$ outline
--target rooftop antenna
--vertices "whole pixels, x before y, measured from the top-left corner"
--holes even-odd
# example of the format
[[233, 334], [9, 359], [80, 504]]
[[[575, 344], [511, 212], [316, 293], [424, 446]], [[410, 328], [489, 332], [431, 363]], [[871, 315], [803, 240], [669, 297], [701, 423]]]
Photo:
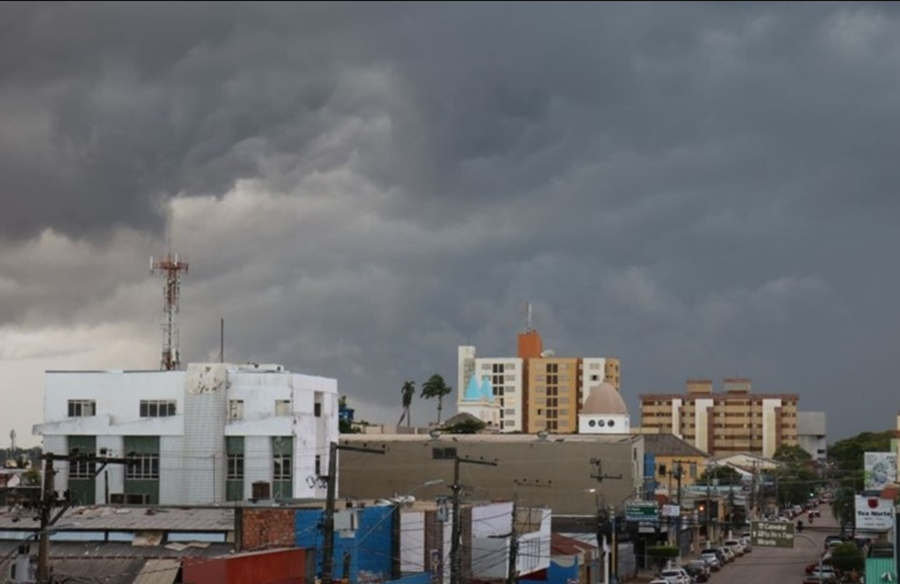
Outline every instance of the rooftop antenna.
[[167, 252], [165, 256], [157, 259], [151, 258], [151, 274], [161, 274], [164, 280], [163, 291], [164, 291], [163, 320], [161, 327], [163, 334], [163, 344], [161, 356], [160, 369], [166, 371], [177, 370], [180, 366], [179, 337], [177, 323], [177, 315], [179, 311], [180, 287], [181, 272], [187, 273], [189, 268], [187, 260], [172, 252], [172, 208], [171, 203], [168, 208], [166, 223], [166, 234]]
[[11, 442], [11, 451], [13, 455], [14, 456], [15, 456], [16, 448], [16, 433], [15, 429], [12, 429], [9, 434]]
[[529, 332], [533, 331], [532, 320], [532, 306], [530, 302], [526, 302], [524, 310], [526, 321], [526, 326], [525, 331]]

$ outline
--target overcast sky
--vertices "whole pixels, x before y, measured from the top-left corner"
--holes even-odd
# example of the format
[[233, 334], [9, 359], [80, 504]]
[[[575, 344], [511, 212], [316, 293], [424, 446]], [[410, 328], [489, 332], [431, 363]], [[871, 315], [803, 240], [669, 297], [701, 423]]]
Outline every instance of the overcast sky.
[[[396, 422], [403, 381], [441, 373], [455, 386], [457, 345], [472, 343], [483, 356], [513, 355], [524, 301], [533, 303], [535, 326], [559, 356], [617, 356], [622, 362], [622, 389], [637, 425], [639, 393], [683, 391], [686, 378], [752, 377], [756, 392], [798, 392], [802, 409], [827, 411], [830, 439], [893, 427], [898, 404], [900, 341], [900, 11], [890, 4], [410, 3], [130, 3], [0, 3], [0, 370], [5, 404], [0, 408], [0, 445], [13, 427], [21, 444], [37, 443], [30, 426], [41, 421], [43, 370], [156, 368], [160, 354], [161, 281], [149, 274], [149, 256], [166, 253], [166, 215], [171, 215], [173, 249], [191, 259], [180, 312], [183, 362], [217, 358], [219, 318], [225, 318], [227, 360], [281, 363], [296, 371], [335, 377], [360, 418]], [[415, 401], [413, 423], [434, 420], [436, 403]]]

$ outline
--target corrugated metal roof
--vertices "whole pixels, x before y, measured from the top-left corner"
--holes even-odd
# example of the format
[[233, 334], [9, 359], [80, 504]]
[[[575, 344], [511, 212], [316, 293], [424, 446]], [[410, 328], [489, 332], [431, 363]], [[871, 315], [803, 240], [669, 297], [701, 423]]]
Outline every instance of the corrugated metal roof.
[[[55, 526], [59, 530], [97, 530], [223, 532], [234, 531], [234, 508], [176, 507], [123, 507], [101, 506], [76, 506], [67, 511]], [[0, 512], [0, 530], [35, 530], [38, 524], [31, 513], [16, 512], [4, 507]]]
[[173, 584], [175, 581], [181, 567], [181, 559], [149, 559], [144, 565], [141, 571], [134, 580], [132, 584]]

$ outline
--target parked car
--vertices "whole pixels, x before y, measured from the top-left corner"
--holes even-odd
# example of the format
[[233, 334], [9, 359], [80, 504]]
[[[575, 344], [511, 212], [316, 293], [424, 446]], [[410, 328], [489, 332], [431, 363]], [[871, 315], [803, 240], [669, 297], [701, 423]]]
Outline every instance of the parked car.
[[743, 547], [745, 555], [752, 552], [752, 547], [750, 541], [750, 536], [742, 537], [739, 540]]
[[725, 557], [727, 563], [735, 561], [736, 555], [730, 547], [726, 546], [723, 546], [718, 548]]
[[649, 584], [669, 584], [667, 580], [661, 578], [657, 578], [652, 580]]
[[684, 567], [685, 571], [691, 576], [694, 582], [701, 583], [706, 582], [710, 579], [711, 572], [704, 560], [694, 560], [687, 563]]
[[735, 539], [725, 540], [724, 545], [727, 547], [734, 553], [736, 557], [740, 557], [744, 555], [744, 550], [743, 545], [739, 540]]
[[722, 564], [717, 555], [714, 551], [708, 551], [700, 554], [700, 559], [706, 562], [712, 572], [717, 572], [721, 570]]
[[809, 574], [810, 577], [826, 582], [837, 582], [838, 576], [833, 567], [829, 566], [821, 566], [821, 579], [820, 576], [820, 569], [817, 565]]
[[717, 559], [721, 568], [723, 568], [727, 562], [727, 559], [723, 553], [717, 548], [706, 548], [701, 551], [701, 556], [704, 554], [713, 554]]
[[660, 577], [669, 584], [693, 584], [691, 576], [682, 568], [671, 568], [661, 571]]

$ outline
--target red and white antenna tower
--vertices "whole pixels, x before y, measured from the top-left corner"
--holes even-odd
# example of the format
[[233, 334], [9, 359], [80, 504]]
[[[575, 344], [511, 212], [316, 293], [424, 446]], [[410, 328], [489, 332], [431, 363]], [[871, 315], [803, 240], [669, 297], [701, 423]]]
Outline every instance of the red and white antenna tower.
[[177, 322], [177, 315], [179, 311], [180, 287], [181, 272], [187, 273], [189, 268], [188, 261], [171, 252], [171, 227], [166, 230], [169, 250], [165, 257], [157, 259], [151, 258], [151, 274], [162, 274], [164, 281], [164, 319], [161, 326], [163, 334], [163, 345], [160, 365], [162, 370], [170, 371], [177, 370], [180, 366], [179, 338]]

